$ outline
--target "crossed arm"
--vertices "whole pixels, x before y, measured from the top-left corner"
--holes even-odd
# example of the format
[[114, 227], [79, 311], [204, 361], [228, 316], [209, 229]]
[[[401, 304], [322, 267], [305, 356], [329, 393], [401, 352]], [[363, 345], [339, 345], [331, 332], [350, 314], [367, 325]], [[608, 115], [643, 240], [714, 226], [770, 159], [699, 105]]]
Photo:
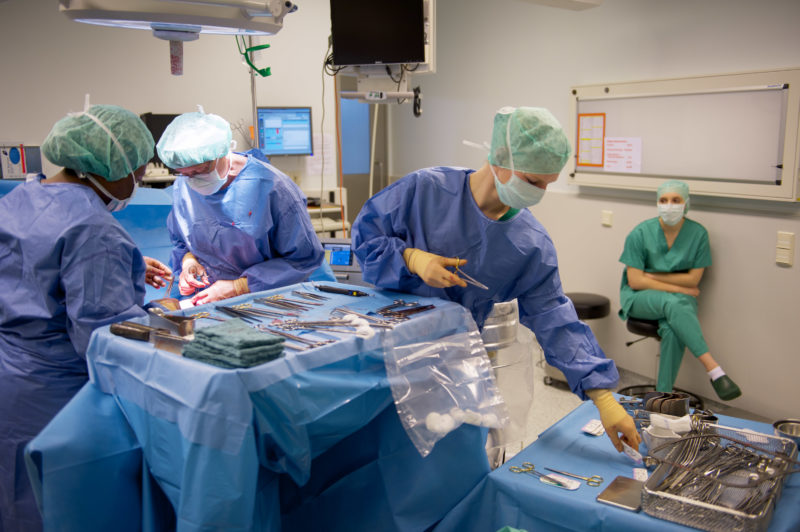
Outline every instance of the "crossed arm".
[[670, 273], [647, 273], [642, 270], [627, 265], [627, 274], [629, 286], [635, 290], [644, 290], [649, 289], [675, 293], [681, 293], [697, 297], [699, 294], [698, 286], [704, 272], [704, 268], [692, 268], [688, 272]]

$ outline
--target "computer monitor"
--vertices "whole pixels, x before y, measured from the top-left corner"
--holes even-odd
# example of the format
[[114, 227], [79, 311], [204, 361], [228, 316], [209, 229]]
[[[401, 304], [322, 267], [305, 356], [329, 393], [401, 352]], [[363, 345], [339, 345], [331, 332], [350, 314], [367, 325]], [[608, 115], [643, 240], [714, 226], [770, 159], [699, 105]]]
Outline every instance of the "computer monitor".
[[331, 267], [335, 276], [337, 281], [342, 283], [370, 287], [374, 286], [363, 280], [360, 267], [355, 257], [352, 248], [350, 238], [342, 238], [324, 237], [319, 239], [323, 247], [324, 253], [324, 259]]
[[259, 147], [264, 154], [269, 156], [290, 155], [303, 155], [308, 156], [313, 155], [312, 130], [311, 107], [257, 107], [257, 124], [259, 139]]

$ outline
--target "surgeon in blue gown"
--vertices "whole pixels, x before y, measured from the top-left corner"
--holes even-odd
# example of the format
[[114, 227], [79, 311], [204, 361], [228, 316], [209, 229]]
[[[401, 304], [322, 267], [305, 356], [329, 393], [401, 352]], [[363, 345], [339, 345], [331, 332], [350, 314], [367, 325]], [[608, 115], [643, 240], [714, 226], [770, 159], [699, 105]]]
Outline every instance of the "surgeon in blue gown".
[[[41, 530], [42, 524], [23, 461], [24, 448], [87, 381], [86, 350], [92, 330], [107, 324], [144, 315], [143, 309], [146, 262], [135, 243], [110, 213], [124, 207], [132, 197], [154, 152], [154, 140], [138, 116], [117, 106], [95, 105], [80, 113], [71, 114], [56, 123], [42, 145], [42, 154], [52, 163], [64, 168], [52, 177], [36, 179], [19, 185], [0, 200], [0, 347], [0, 532], [28, 532]], [[154, 287], [164, 282], [147, 272]], [[155, 260], [163, 275], [168, 269]]]
[[167, 222], [173, 245], [171, 264], [179, 278], [178, 289], [181, 296], [192, 296], [192, 303], [197, 305], [305, 281], [318, 269], [323, 268], [322, 273], [312, 279], [335, 280], [329, 266], [323, 262], [324, 252], [311, 224], [304, 195], [291, 179], [269, 163], [257, 148], [244, 153], [233, 151], [232, 135], [229, 123], [221, 117], [201, 111], [179, 115], [166, 129], [156, 147], [162, 161], [181, 175], [174, 184], [173, 207]]
[[[407, 175], [368, 200], [355, 221], [352, 234], [356, 254], [365, 280], [379, 287], [455, 301], [469, 309], [480, 328], [496, 303], [518, 299], [521, 323], [533, 331], [549, 363], [563, 371], [573, 392], [584, 399], [588, 396], [594, 400], [607, 433], [618, 452], [624, 450], [620, 438], [636, 449], [640, 441], [634, 422], [609, 392], [618, 384], [618, 373], [613, 361], [605, 357], [589, 327], [580, 321], [570, 300], [563, 294], [554, 245], [542, 224], [527, 210], [541, 199], [548, 184], [554, 182], [571, 154], [569, 142], [556, 118], [547, 109], [527, 107], [504, 108], [496, 112], [488, 161], [478, 170], [453, 167], [426, 168]], [[488, 290], [464, 282], [455, 267], [487, 286]]]

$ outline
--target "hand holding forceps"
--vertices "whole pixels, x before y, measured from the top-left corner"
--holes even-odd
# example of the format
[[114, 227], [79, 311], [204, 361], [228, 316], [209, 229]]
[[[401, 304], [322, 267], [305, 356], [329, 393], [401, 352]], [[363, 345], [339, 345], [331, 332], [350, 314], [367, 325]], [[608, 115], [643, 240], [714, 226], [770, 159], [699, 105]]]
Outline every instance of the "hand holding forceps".
[[604, 480], [602, 476], [596, 475], [592, 475], [588, 477], [581, 476], [576, 474], [569, 473], [564, 471], [556, 470], [548, 467], [544, 469], [546, 469], [549, 471], [571, 477], [579, 479], [584, 480], [588, 486], [597, 487], [601, 485]]
[[[473, 285], [477, 287], [485, 290], [489, 290], [489, 287], [473, 278], [461, 270], [459, 269], [458, 262], [455, 268], [455, 274], [461, 277], [467, 283]], [[460, 262], [457, 257], [457, 261]]]
[[562, 487], [566, 487], [562, 482], [557, 479], [535, 470], [534, 464], [529, 462], [524, 462], [519, 466], [513, 466], [509, 467], [509, 471], [516, 473], [528, 473], [534, 476], [540, 477], [542, 479], [557, 486]]

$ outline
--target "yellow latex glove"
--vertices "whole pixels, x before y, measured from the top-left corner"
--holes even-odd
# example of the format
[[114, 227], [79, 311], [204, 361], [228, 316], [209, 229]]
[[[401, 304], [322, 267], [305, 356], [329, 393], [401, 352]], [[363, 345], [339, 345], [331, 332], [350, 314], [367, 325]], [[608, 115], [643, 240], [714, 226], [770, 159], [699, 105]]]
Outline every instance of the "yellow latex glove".
[[618, 452], [623, 452], [623, 447], [620, 441], [619, 433], [623, 434], [622, 439], [634, 449], [638, 449], [641, 439], [636, 429], [635, 423], [631, 417], [625, 410], [616, 400], [611, 392], [606, 389], [594, 389], [590, 390], [586, 390], [586, 394], [591, 398], [597, 408], [603, 425], [610, 440]]
[[466, 282], [445, 267], [454, 267], [462, 265], [468, 262], [464, 259], [450, 258], [444, 257], [414, 248], [406, 248], [403, 253], [403, 257], [407, 267], [411, 273], [418, 275], [427, 285], [438, 288], [445, 288], [457, 285], [463, 287], [467, 286]]

